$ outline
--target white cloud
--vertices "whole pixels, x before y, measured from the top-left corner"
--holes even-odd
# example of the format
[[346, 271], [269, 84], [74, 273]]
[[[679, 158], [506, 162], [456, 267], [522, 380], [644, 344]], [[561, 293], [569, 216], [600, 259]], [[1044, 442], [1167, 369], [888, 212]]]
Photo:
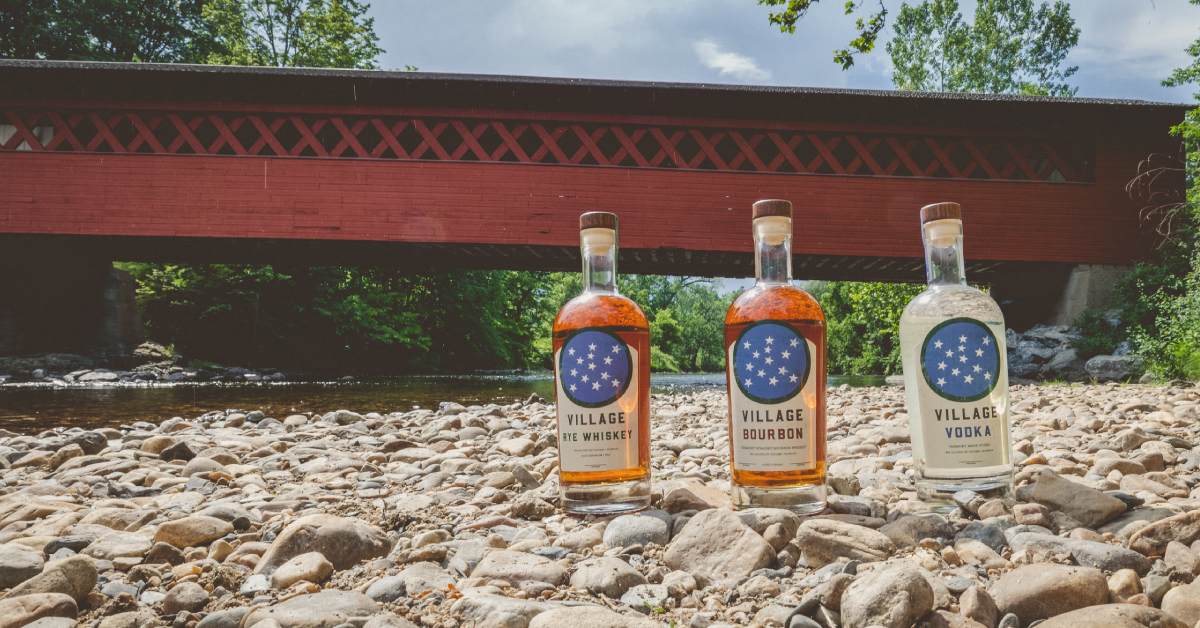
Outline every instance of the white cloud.
[[576, 0], [510, 0], [507, 4], [491, 6], [501, 7], [490, 26], [490, 34], [496, 41], [525, 46], [535, 46], [551, 50], [584, 49], [594, 54], [608, 55], [621, 50], [635, 49], [655, 40], [656, 25], [692, 8], [689, 3], [667, 0], [606, 0], [600, 3]]
[[753, 58], [739, 53], [722, 49], [720, 45], [714, 41], [706, 38], [693, 42], [693, 49], [698, 59], [707, 67], [717, 71], [722, 76], [727, 76], [740, 80], [755, 82], [762, 82], [770, 79], [771, 73], [759, 66]]

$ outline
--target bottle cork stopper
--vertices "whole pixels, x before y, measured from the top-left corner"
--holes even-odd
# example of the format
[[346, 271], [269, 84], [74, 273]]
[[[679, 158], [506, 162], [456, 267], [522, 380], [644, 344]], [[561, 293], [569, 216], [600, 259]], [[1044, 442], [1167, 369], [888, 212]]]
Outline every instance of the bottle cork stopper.
[[923, 224], [939, 220], [961, 220], [961, 207], [958, 203], [952, 202], [940, 202], [927, 205], [921, 208], [920, 213], [921, 223]]
[[789, 200], [775, 199], [765, 199], [754, 202], [752, 206], [752, 213], [753, 219], [772, 216], [776, 216], [792, 218], [792, 204]]
[[599, 228], [604, 229], [617, 229], [618, 219], [615, 213], [600, 211], [592, 211], [581, 214], [580, 219], [580, 230]]

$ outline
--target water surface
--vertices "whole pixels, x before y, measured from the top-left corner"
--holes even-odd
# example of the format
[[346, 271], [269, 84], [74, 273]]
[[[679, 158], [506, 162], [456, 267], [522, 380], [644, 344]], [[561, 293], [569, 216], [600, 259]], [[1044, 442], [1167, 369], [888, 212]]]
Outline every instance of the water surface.
[[[506, 373], [490, 375], [415, 376], [356, 382], [152, 385], [135, 387], [55, 388], [44, 386], [0, 386], [0, 428], [29, 433], [62, 426], [94, 427], [123, 425], [138, 421], [158, 421], [175, 416], [194, 417], [212, 410], [228, 409], [261, 410], [278, 418], [294, 412], [325, 412], [342, 408], [364, 413], [401, 411], [418, 407], [435, 408], [440, 401], [456, 401], [462, 403], [508, 403], [537, 394], [549, 400], [554, 395], [550, 373], [518, 374]], [[724, 386], [724, 373], [706, 374], [653, 374], [652, 391], [659, 393]], [[830, 385], [881, 385], [882, 377], [851, 378], [831, 376]]]

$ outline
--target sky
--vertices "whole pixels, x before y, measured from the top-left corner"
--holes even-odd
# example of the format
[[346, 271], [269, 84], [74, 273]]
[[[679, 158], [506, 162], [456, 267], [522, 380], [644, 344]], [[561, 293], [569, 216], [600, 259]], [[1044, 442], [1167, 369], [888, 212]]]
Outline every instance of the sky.
[[[842, 14], [842, 0], [825, 0], [813, 8], [790, 36], [767, 23], [768, 9], [751, 0], [373, 0], [371, 11], [384, 50], [381, 66], [390, 69], [413, 65], [422, 71], [686, 82], [889, 89], [891, 70], [882, 44], [846, 72], [832, 61], [832, 50], [844, 47], [853, 35], [853, 19]], [[1186, 64], [1185, 47], [1200, 35], [1200, 8], [1184, 0], [1069, 0], [1082, 37], [1068, 60], [1080, 70], [1073, 80], [1083, 97], [1134, 98], [1174, 102], [1192, 102], [1196, 87], [1166, 88], [1160, 84], [1173, 68]], [[975, 2], [962, 0], [964, 12], [971, 16]], [[894, 14], [900, 0], [883, 0]]]

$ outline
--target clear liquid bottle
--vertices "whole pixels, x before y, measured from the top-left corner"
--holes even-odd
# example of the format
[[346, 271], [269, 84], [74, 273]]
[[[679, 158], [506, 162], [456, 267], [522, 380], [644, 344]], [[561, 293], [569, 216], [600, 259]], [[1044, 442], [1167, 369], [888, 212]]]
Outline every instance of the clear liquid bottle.
[[920, 214], [929, 287], [906, 306], [900, 321], [901, 352], [918, 496], [950, 506], [950, 497], [965, 488], [990, 497], [1008, 497], [1012, 492], [1012, 475], [1005, 328], [1002, 312], [993, 298], [965, 282], [961, 207], [949, 202], [923, 206]]
[[638, 305], [617, 291], [617, 215], [606, 212], [587, 212], [579, 218], [584, 291], [561, 307], [554, 321], [552, 338], [559, 445], [560, 499], [565, 511], [583, 514], [612, 514], [640, 510], [650, 505], [649, 383], [650, 349], [648, 322]]
[[791, 283], [792, 204], [785, 200], [761, 200], [753, 205], [756, 284], [736, 298], [728, 310], [724, 328], [727, 369], [732, 503], [737, 507], [772, 507], [789, 509], [801, 513], [814, 513], [825, 509], [826, 429], [826, 320], [818, 302], [809, 294]]

